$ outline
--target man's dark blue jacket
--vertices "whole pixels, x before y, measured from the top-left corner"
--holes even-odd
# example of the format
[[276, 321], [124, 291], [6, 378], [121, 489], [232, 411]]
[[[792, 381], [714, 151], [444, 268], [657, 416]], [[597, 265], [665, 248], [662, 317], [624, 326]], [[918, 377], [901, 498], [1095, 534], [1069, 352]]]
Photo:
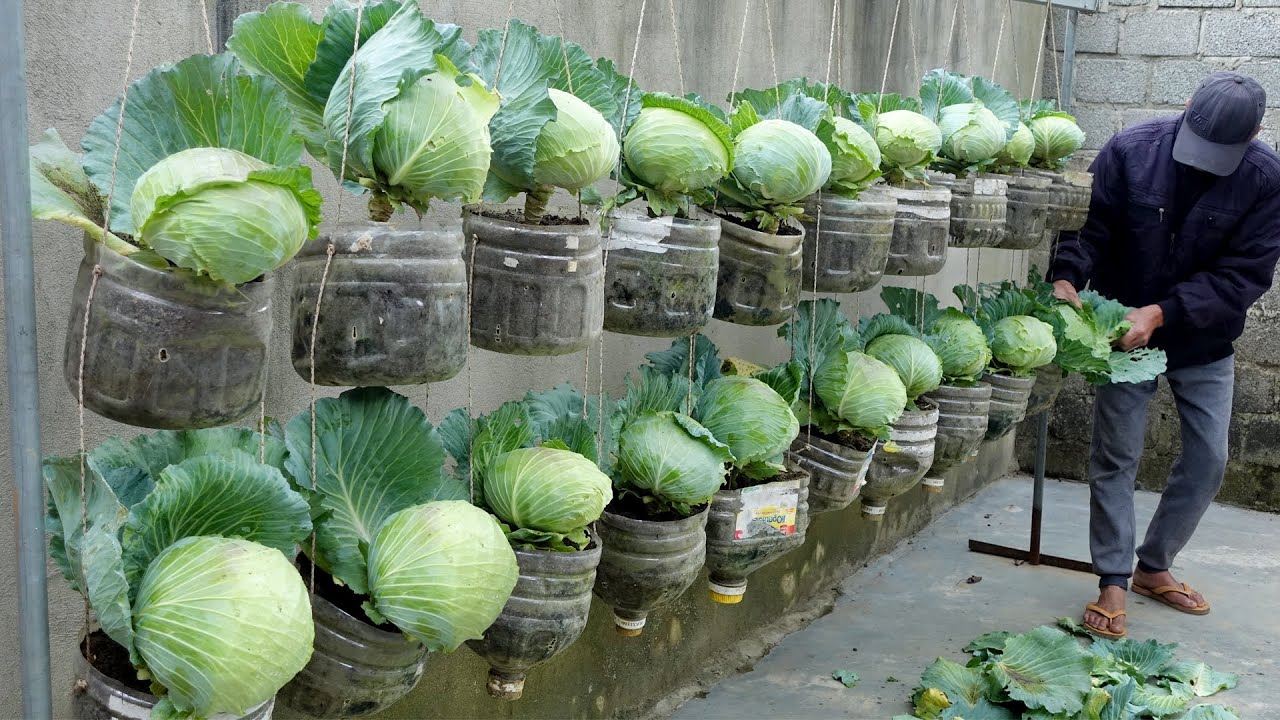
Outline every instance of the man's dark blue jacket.
[[1164, 312], [1164, 326], [1153, 335], [1150, 346], [1166, 349], [1170, 369], [1209, 363], [1232, 355], [1232, 342], [1242, 334], [1247, 310], [1271, 285], [1280, 248], [1280, 156], [1256, 140], [1248, 150], [1237, 172], [1227, 177], [1207, 176], [1173, 161], [1172, 148], [1181, 117], [1151, 121], [1125, 129], [1110, 139], [1093, 163], [1094, 185], [1087, 224], [1078, 233], [1062, 235], [1050, 269], [1049, 280], [1067, 279], [1079, 291], [1088, 281], [1096, 291], [1134, 307], [1158, 304]]

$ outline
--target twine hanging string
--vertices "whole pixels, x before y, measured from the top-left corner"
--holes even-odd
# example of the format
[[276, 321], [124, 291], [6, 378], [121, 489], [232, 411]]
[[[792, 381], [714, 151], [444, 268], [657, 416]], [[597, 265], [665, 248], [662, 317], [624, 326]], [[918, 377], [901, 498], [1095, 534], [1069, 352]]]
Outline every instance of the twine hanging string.
[[[671, 27], [674, 51], [677, 68], [677, 78], [681, 96], [687, 95], [681, 56], [681, 42], [675, 10], [675, 0], [668, 0], [669, 19]], [[694, 358], [696, 350], [696, 340], [698, 333], [695, 329], [688, 337], [687, 379], [686, 398], [686, 414], [693, 415]], [[599, 411], [603, 414], [603, 404]]]
[[990, 77], [995, 78], [1001, 52], [1003, 39], [1006, 23], [1009, 17], [1008, 13], [1001, 13], [1001, 19], [997, 36], [997, 41], [995, 49]]
[[215, 55], [215, 50], [209, 20], [209, 11], [207, 5], [206, 0], [200, 0], [200, 17], [203, 28], [207, 50], [209, 55]]
[[[732, 91], [736, 91], [738, 87], [739, 73], [743, 51], [745, 44], [745, 33], [749, 16], [749, 11], [751, 0], [746, 0], [743, 10], [743, 17], [740, 31], [740, 35], [731, 84]], [[731, 112], [736, 106], [736, 104], [731, 103]]]
[[[1019, 90], [1022, 86], [1021, 83], [1020, 68], [1021, 64], [1018, 57], [1017, 36], [1016, 29], [1014, 25], [1012, 0], [1006, 0], [1006, 16], [1008, 17], [1010, 28], [1010, 51], [1013, 56], [1013, 61], [1012, 63], [1015, 75], [1015, 83]], [[993, 70], [992, 79], [996, 78]]]
[[764, 14], [766, 22], [766, 29], [770, 58], [770, 62], [775, 92], [775, 99], [780, 113], [782, 103], [780, 94], [779, 79], [777, 67], [773, 27], [769, 0], [764, 0]]
[[883, 106], [883, 97], [887, 88], [887, 80], [897, 31], [900, 18], [903, 0], [897, 0], [892, 23], [882, 76], [877, 105], [877, 114], [879, 114]]

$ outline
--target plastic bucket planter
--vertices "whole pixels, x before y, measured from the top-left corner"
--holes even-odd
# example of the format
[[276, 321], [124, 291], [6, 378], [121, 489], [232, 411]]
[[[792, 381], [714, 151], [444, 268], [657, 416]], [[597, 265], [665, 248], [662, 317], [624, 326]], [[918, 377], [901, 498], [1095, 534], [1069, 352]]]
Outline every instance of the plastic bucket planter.
[[803, 247], [803, 289], [814, 289], [815, 263], [816, 258], [817, 291], [843, 293], [858, 292], [870, 289], [879, 282], [885, 270], [897, 211], [897, 200], [893, 195], [877, 187], [863, 192], [856, 201], [829, 194], [821, 196], [821, 222], [819, 227], [819, 204], [817, 195], [806, 200], [805, 211], [810, 220], [801, 221], [805, 231]]
[[529, 225], [515, 220], [516, 216], [468, 208], [463, 215], [463, 233], [468, 245], [463, 258], [474, 259], [472, 271], [471, 343], [477, 347], [506, 354], [547, 356], [570, 354], [587, 348], [602, 333], [604, 310], [602, 285], [604, 277], [599, 234], [594, 224], [588, 220], [555, 225]]
[[1067, 377], [1055, 366], [1048, 366], [1037, 372], [1035, 379], [1028, 398], [1026, 413], [1027, 417], [1033, 416], [1048, 411], [1052, 408], [1065, 384]]
[[949, 246], [964, 248], [983, 248], [996, 247], [1003, 239], [1006, 229], [1008, 198], [1008, 183], [1003, 176], [984, 173], [954, 180], [952, 187], [951, 213]]
[[719, 218], [695, 208], [691, 218], [657, 218], [621, 214], [609, 217], [610, 229], [606, 236], [608, 255], [605, 283], [604, 329], [630, 335], [665, 337], [686, 336], [699, 330], [710, 320], [716, 295], [721, 225]]
[[502, 612], [480, 640], [469, 640], [467, 645], [491, 665], [486, 686], [490, 695], [497, 698], [513, 700], [521, 698], [527, 671], [553, 658], [574, 643], [586, 627], [597, 569], [601, 556], [600, 543], [593, 543], [588, 549], [578, 552], [559, 552], [543, 550], [515, 550], [520, 572], [516, 586]]
[[776, 325], [789, 320], [799, 299], [802, 280], [802, 252], [805, 234], [803, 229], [785, 227], [781, 233], [776, 235], [753, 230], [726, 216], [722, 226], [716, 300], [713, 313], [715, 318], [736, 324], [758, 326]]
[[1021, 250], [1035, 248], [1042, 242], [1046, 231], [1050, 197], [1049, 187], [1052, 183], [1052, 179], [1038, 176], [1032, 171], [1022, 171], [1021, 173], [1008, 176], [1008, 204], [1006, 230], [1004, 237], [996, 247], [1003, 249]]
[[788, 453], [788, 460], [808, 472], [810, 476], [808, 495], [809, 515], [841, 510], [847, 507], [857, 498], [866, 478], [875, 450], [874, 444], [870, 449], [864, 450], [817, 435], [808, 428], [802, 428], [800, 434], [793, 443]]
[[[466, 270], [462, 257], [462, 227], [455, 222], [419, 228], [398, 228], [386, 223], [371, 223], [334, 232], [309, 243], [299, 254], [292, 303], [292, 357], [295, 370], [305, 380], [311, 380], [310, 343], [315, 324], [315, 383], [330, 386], [379, 386], [419, 384], [450, 379], [460, 371], [467, 358], [466, 303]], [[318, 319], [315, 311], [330, 242], [335, 250], [324, 286], [324, 295]]]
[[970, 459], [980, 446], [986, 434], [992, 390], [990, 385], [979, 382], [969, 386], [953, 385], [943, 385], [924, 397], [938, 406], [938, 420], [932, 464], [922, 483], [927, 493], [940, 493], [944, 486], [944, 473]]
[[[147, 681], [126, 682], [103, 672], [86, 660], [83, 641], [76, 659], [76, 680], [71, 693], [72, 717], [76, 720], [149, 720], [152, 709], [160, 698], [134, 687]], [[99, 631], [92, 634], [92, 649], [100, 664], [107, 660], [111, 665], [132, 670], [127, 651]], [[221, 713], [211, 716], [209, 720], [268, 720], [272, 717], [275, 701], [273, 697], [242, 716]]]
[[876, 454], [869, 469], [866, 484], [861, 490], [862, 511], [863, 517], [877, 522], [883, 519], [888, 501], [915, 487], [930, 469], [934, 457], [939, 411], [936, 404], [923, 398], [919, 403], [924, 409], [915, 408], [907, 410], [890, 429], [890, 442]]
[[736, 490], [721, 490], [713, 499], [707, 524], [706, 559], [711, 600], [723, 604], [738, 604], [745, 594], [749, 575], [781, 556], [803, 545], [809, 520], [807, 505], [809, 473], [799, 468], [787, 473], [772, 482]]
[[908, 276], [926, 276], [938, 273], [945, 266], [950, 226], [951, 190], [943, 184], [908, 183], [902, 186], [888, 186], [887, 191], [897, 199], [897, 210], [893, 235], [885, 271], [887, 275]]
[[1026, 416], [1030, 392], [1036, 381], [1036, 377], [1017, 377], [988, 374], [983, 376], [983, 381], [992, 387], [988, 424], [985, 439], [989, 441], [999, 440], [1013, 430]]
[[706, 529], [708, 509], [690, 517], [668, 521], [639, 520], [606, 511], [596, 524], [596, 532], [603, 547], [594, 590], [595, 595], [612, 608], [617, 633], [624, 636], [637, 636], [642, 633], [649, 612], [676, 600], [695, 582], [706, 559]]
[[259, 406], [266, 379], [267, 349], [272, 327], [271, 296], [274, 284], [270, 277], [229, 289], [180, 277], [174, 273], [141, 264], [88, 240], [73, 294], [65, 346], [64, 375], [73, 395], [77, 393], [86, 304], [93, 283], [95, 265], [103, 269], [93, 293], [84, 345], [84, 405], [90, 410], [112, 420], [140, 427], [164, 429], [193, 429], [219, 426], [238, 420]]
[[1093, 177], [1091, 173], [1085, 172], [1068, 171], [1060, 173], [1040, 170], [1027, 171], [1037, 177], [1050, 179], [1051, 183], [1048, 189], [1048, 205], [1046, 217], [1046, 229], [1053, 231], [1079, 231], [1087, 220], [1091, 196]]

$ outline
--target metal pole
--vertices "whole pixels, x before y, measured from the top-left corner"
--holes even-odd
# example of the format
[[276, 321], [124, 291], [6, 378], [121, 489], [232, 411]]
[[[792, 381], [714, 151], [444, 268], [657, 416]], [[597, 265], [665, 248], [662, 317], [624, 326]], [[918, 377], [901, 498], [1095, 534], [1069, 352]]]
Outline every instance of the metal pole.
[[1060, 103], [1063, 112], [1070, 112], [1073, 105], [1073, 85], [1077, 27], [1079, 11], [1075, 10], [1069, 10], [1067, 18], [1067, 23], [1064, 33], [1063, 64], [1060, 91], [1061, 98]]
[[29, 172], [23, 5], [22, 0], [0, 0], [0, 236], [3, 240], [7, 370], [10, 410], [10, 446], [16, 497], [18, 548], [18, 599], [20, 622], [21, 684], [25, 719], [49, 720], [51, 712], [47, 585], [44, 527], [45, 502], [41, 474], [40, 424]]
[[1033, 497], [1031, 520], [1031, 532], [1028, 557], [1028, 562], [1033, 565], [1040, 565], [1041, 551], [1041, 536], [1044, 500], [1044, 489], [1046, 469], [1049, 411], [1045, 410], [1037, 415], [1037, 444], [1034, 468]]

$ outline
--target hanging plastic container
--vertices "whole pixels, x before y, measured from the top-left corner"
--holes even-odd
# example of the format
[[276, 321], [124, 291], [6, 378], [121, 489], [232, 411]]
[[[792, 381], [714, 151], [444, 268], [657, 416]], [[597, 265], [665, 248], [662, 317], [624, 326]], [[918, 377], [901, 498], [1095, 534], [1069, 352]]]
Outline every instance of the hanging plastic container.
[[706, 526], [709, 512], [705, 510], [691, 517], [668, 521], [639, 520], [605, 511], [595, 527], [603, 549], [594, 589], [595, 595], [612, 608], [616, 631], [623, 636], [641, 635], [649, 612], [666, 605], [678, 598], [695, 582], [706, 559]]
[[310, 346], [316, 306], [330, 243], [336, 248], [329, 269], [315, 335], [315, 383], [328, 386], [375, 386], [408, 385], [442, 381], [457, 375], [467, 359], [466, 299], [466, 268], [462, 258], [462, 230], [457, 221], [402, 229], [386, 223], [372, 223], [339, 230], [308, 243], [296, 258], [297, 271], [292, 298], [292, 356], [294, 369], [305, 380], [310, 380]]
[[721, 227], [720, 218], [693, 207], [690, 218], [653, 217], [618, 214], [610, 217], [611, 229], [605, 237], [608, 248], [605, 288], [604, 328], [608, 331], [631, 335], [662, 337], [686, 336], [698, 331], [710, 321], [716, 295]]
[[918, 402], [926, 409], [913, 408], [906, 411], [890, 429], [890, 442], [875, 455], [868, 472], [866, 485], [861, 489], [862, 517], [878, 522], [882, 520], [888, 501], [906, 492], [919, 484], [932, 465], [940, 410], [935, 403], [923, 399]]
[[1066, 171], [1061, 173], [1041, 170], [1028, 170], [1029, 174], [1050, 180], [1046, 219], [1046, 229], [1052, 231], [1079, 231], [1087, 220], [1091, 196], [1093, 177], [1089, 172]]
[[[76, 679], [71, 692], [71, 715], [76, 720], [150, 720], [152, 709], [159, 700], [155, 695], [139, 690], [102, 672], [88, 662], [84, 656], [84, 645], [82, 640], [76, 659]], [[92, 635], [92, 649], [100, 661], [106, 656], [114, 656], [113, 664], [132, 669], [127, 651], [99, 631]], [[210, 716], [209, 720], [270, 720], [274, 709], [275, 697], [240, 716], [222, 713]]]
[[927, 276], [940, 272], [946, 263], [951, 211], [951, 190], [943, 184], [908, 183], [903, 186], [888, 186], [887, 190], [897, 199], [897, 210], [892, 241], [884, 274], [893, 276]]
[[77, 394], [86, 305], [96, 265], [103, 269], [93, 294], [84, 345], [84, 407], [106, 418], [134, 426], [161, 429], [199, 429], [232, 423], [258, 407], [266, 381], [268, 345], [272, 326], [271, 297], [274, 285], [270, 276], [229, 289], [138, 263], [95, 242], [87, 241], [73, 294], [64, 355], [64, 376], [73, 395]]
[[788, 460], [809, 473], [810, 477], [808, 501], [810, 515], [841, 510], [849, 506], [857, 497], [864, 483], [876, 449], [875, 445], [864, 451], [851, 445], [835, 442], [815, 434], [811, 434], [807, 428], [803, 428], [788, 452]]
[[794, 470], [772, 482], [736, 490], [722, 490], [714, 496], [707, 525], [706, 562], [711, 600], [724, 604], [738, 604], [745, 594], [749, 575], [785, 554], [803, 545], [809, 521], [808, 498], [809, 474], [803, 470]]
[[285, 706], [315, 718], [346, 718], [369, 715], [385, 710], [414, 689], [424, 673], [427, 656], [427, 648], [399, 632], [380, 629], [349, 614], [317, 595], [311, 594], [311, 601], [315, 630], [314, 650], [311, 659], [301, 672], [280, 690], [277, 697]]
[[1032, 249], [1040, 245], [1044, 238], [1049, 209], [1051, 179], [1036, 175], [1034, 171], [1025, 170], [1007, 177], [1008, 187], [1007, 195], [1008, 199], [1006, 230], [1004, 237], [996, 247], [1001, 249], [1020, 250]]
[[467, 645], [490, 664], [487, 685], [489, 696], [514, 701], [522, 696], [527, 671], [561, 653], [576, 641], [586, 627], [601, 549], [600, 543], [593, 543], [588, 549], [578, 552], [561, 552], [545, 550], [515, 550], [520, 574], [516, 585], [502, 612], [479, 640], [468, 640]]
[[944, 473], [968, 461], [977, 451], [986, 435], [992, 388], [985, 383], [980, 382], [970, 385], [943, 385], [923, 397], [938, 406], [938, 419], [932, 464], [923, 481], [925, 492], [940, 493], [945, 485]]
[[475, 260], [472, 272], [471, 343], [477, 347], [506, 354], [547, 356], [571, 354], [589, 347], [602, 333], [604, 312], [603, 271], [599, 234], [593, 221], [560, 225], [530, 225], [469, 208], [463, 212], [463, 231], [467, 244], [463, 258]]
[[821, 199], [821, 226], [819, 235], [817, 195], [806, 200], [805, 213], [811, 219], [802, 221], [805, 232], [803, 247], [803, 290], [814, 289], [815, 251], [817, 255], [817, 291], [839, 293], [859, 292], [875, 287], [883, 276], [893, 235], [897, 204], [896, 198], [880, 187], [865, 190], [855, 201], [825, 192]]
[[985, 248], [996, 247], [1003, 239], [1006, 229], [1008, 200], [1007, 196], [1008, 184], [1003, 176], [983, 173], [955, 179], [951, 186], [952, 193], [949, 246], [964, 248]]
[[731, 323], [754, 326], [776, 325], [789, 320], [798, 301], [802, 280], [802, 257], [805, 234], [803, 229], [783, 228], [795, 234], [770, 234], [750, 229], [726, 217], [722, 225], [718, 278], [714, 317]]
[[1055, 366], [1048, 366], [1037, 372], [1034, 384], [1031, 389], [1028, 399], [1026, 417], [1030, 417], [1051, 410], [1065, 384], [1067, 376]]
[[1036, 381], [1035, 377], [1015, 377], [1004, 375], [986, 374], [982, 380], [992, 387], [988, 424], [985, 440], [994, 441], [1004, 437], [1026, 417], [1030, 392]]

